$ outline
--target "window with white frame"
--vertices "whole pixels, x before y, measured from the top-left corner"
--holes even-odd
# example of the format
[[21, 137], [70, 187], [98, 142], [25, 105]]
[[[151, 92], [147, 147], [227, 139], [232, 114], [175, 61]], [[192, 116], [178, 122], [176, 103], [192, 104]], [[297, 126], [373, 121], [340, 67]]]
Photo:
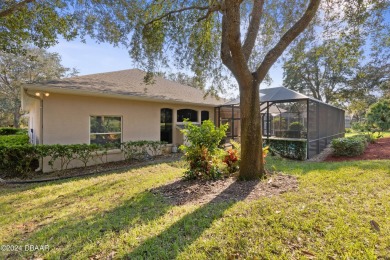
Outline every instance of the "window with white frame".
[[117, 147], [119, 147], [121, 143], [122, 125], [122, 118], [119, 116], [90, 116], [90, 144], [97, 144], [102, 145], [111, 144]]

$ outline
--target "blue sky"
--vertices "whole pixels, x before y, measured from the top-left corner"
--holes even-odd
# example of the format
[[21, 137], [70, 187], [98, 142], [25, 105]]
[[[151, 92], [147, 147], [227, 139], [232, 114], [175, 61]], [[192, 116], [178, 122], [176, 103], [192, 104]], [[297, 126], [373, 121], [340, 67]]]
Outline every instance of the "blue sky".
[[[62, 65], [66, 67], [75, 68], [80, 72], [79, 75], [85, 75], [97, 73], [121, 70], [135, 68], [135, 66], [132, 62], [126, 49], [119, 47], [114, 47], [111, 45], [106, 43], [98, 44], [88, 38], [87, 43], [83, 43], [78, 39], [71, 41], [60, 39], [59, 43], [48, 50], [51, 52], [56, 52], [60, 54], [62, 58]], [[282, 70], [280, 64], [275, 64], [271, 70], [271, 76], [273, 81], [270, 87], [277, 87], [282, 85]]]

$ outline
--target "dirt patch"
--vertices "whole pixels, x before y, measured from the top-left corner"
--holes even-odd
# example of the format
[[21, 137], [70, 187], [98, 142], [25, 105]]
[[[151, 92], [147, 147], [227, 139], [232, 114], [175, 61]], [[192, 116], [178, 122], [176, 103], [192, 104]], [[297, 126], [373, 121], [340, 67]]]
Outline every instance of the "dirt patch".
[[390, 138], [380, 138], [382, 139], [378, 139], [376, 143], [370, 143], [363, 154], [358, 156], [352, 157], [336, 157], [331, 155], [326, 158], [325, 161], [346, 161], [361, 160], [365, 160], [390, 159]]
[[167, 199], [171, 203], [175, 205], [192, 204], [200, 204], [230, 201], [253, 200], [262, 197], [268, 197], [278, 195], [293, 190], [297, 190], [298, 186], [298, 182], [295, 176], [280, 174], [273, 174], [266, 179], [261, 181], [239, 181], [234, 177], [227, 178], [215, 181], [205, 181], [191, 180], [191, 181], [180, 179], [164, 186], [153, 189], [150, 191], [155, 194], [160, 194]]

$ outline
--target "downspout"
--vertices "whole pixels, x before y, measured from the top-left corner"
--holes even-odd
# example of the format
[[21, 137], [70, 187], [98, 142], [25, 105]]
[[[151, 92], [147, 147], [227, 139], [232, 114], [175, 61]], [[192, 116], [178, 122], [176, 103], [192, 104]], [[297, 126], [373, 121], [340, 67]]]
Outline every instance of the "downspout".
[[[40, 132], [39, 139], [40, 144], [43, 144], [43, 126], [44, 128], [43, 119], [43, 97], [38, 97], [29, 93], [28, 93], [27, 89], [24, 89], [24, 93], [29, 97], [36, 99], [40, 101], [40, 126], [41, 130]], [[41, 162], [39, 166], [35, 171], [37, 172], [43, 170], [43, 156], [41, 159]]]

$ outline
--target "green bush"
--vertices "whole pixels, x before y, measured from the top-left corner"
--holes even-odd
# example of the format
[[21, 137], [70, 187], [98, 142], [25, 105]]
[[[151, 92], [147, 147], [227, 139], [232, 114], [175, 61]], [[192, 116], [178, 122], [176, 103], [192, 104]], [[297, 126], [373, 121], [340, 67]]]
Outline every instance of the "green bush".
[[307, 142], [303, 141], [281, 140], [274, 140], [270, 139], [272, 140], [265, 140], [269, 146], [269, 151], [270, 149], [271, 154], [278, 154], [283, 157], [292, 159], [301, 160], [305, 160], [307, 157]]
[[345, 133], [352, 133], [352, 129], [350, 128], [345, 128]]
[[7, 127], [2, 127], [4, 128], [0, 128], [0, 135], [14, 135], [18, 133], [19, 129], [15, 128]]
[[3, 177], [22, 177], [33, 170], [38, 167], [38, 159], [40, 158], [39, 151], [36, 146], [30, 145], [18, 145], [14, 146], [0, 146], [0, 170]]
[[225, 152], [219, 148], [220, 141], [226, 136], [226, 131], [228, 127], [228, 124], [222, 125], [219, 129], [209, 120], [205, 120], [201, 126], [196, 126], [190, 122], [186, 121], [185, 129], [182, 132], [188, 141], [188, 145], [181, 145], [180, 149], [185, 152], [184, 156], [185, 160], [190, 164], [190, 168], [185, 172], [184, 177], [187, 179], [216, 179], [221, 177], [222, 173], [218, 166], [220, 158], [219, 159], [220, 154]]
[[26, 135], [7, 135], [1, 136], [0, 134], [0, 145], [5, 146], [25, 145], [29, 144], [29, 137]]
[[[85, 168], [93, 159], [98, 164], [107, 162], [107, 155], [109, 150], [118, 147], [110, 144], [104, 146], [95, 144], [51, 145], [41, 145], [35, 146], [21, 142], [14, 141], [11, 146], [9, 142], [5, 145], [0, 143], [0, 171], [3, 177], [22, 177], [37, 168], [41, 159], [45, 157], [49, 157], [48, 163], [53, 171], [62, 171], [68, 169], [71, 162], [78, 160], [82, 162]], [[122, 143], [125, 155], [129, 159], [135, 159], [135, 155], [140, 160], [152, 158], [161, 153], [165, 142], [155, 141], [137, 141], [133, 142]], [[0, 139], [5, 138], [18, 140], [23, 138], [28, 140], [28, 136], [1, 136]], [[137, 150], [134, 153], [133, 149]]]
[[350, 157], [357, 156], [363, 154], [364, 151], [367, 145], [366, 137], [362, 136], [353, 136], [355, 137], [350, 137], [333, 139], [331, 143], [331, 145], [334, 150], [333, 154], [336, 156], [346, 156]]
[[164, 147], [167, 143], [168, 142], [160, 141], [150, 141], [142, 140], [140, 141], [130, 141], [122, 143], [122, 151], [124, 154], [125, 160], [130, 160], [128, 161], [136, 160], [153, 159], [157, 156], [164, 153]]
[[18, 135], [18, 134], [22, 135], [26, 135], [27, 133], [27, 129], [14, 128], [10, 127], [4, 127], [0, 128], [0, 136], [3, 135]]
[[353, 138], [359, 138], [363, 139], [366, 143], [366, 145], [369, 143], [375, 143], [377, 139], [374, 134], [368, 133], [364, 133], [366, 134], [361, 134], [353, 136]]
[[304, 125], [301, 123], [297, 121], [290, 123], [289, 128], [289, 130], [296, 131], [302, 131], [304, 129]]
[[368, 126], [363, 122], [353, 122], [355, 123], [351, 123], [351, 126], [354, 131], [358, 132], [362, 132], [367, 131]]

